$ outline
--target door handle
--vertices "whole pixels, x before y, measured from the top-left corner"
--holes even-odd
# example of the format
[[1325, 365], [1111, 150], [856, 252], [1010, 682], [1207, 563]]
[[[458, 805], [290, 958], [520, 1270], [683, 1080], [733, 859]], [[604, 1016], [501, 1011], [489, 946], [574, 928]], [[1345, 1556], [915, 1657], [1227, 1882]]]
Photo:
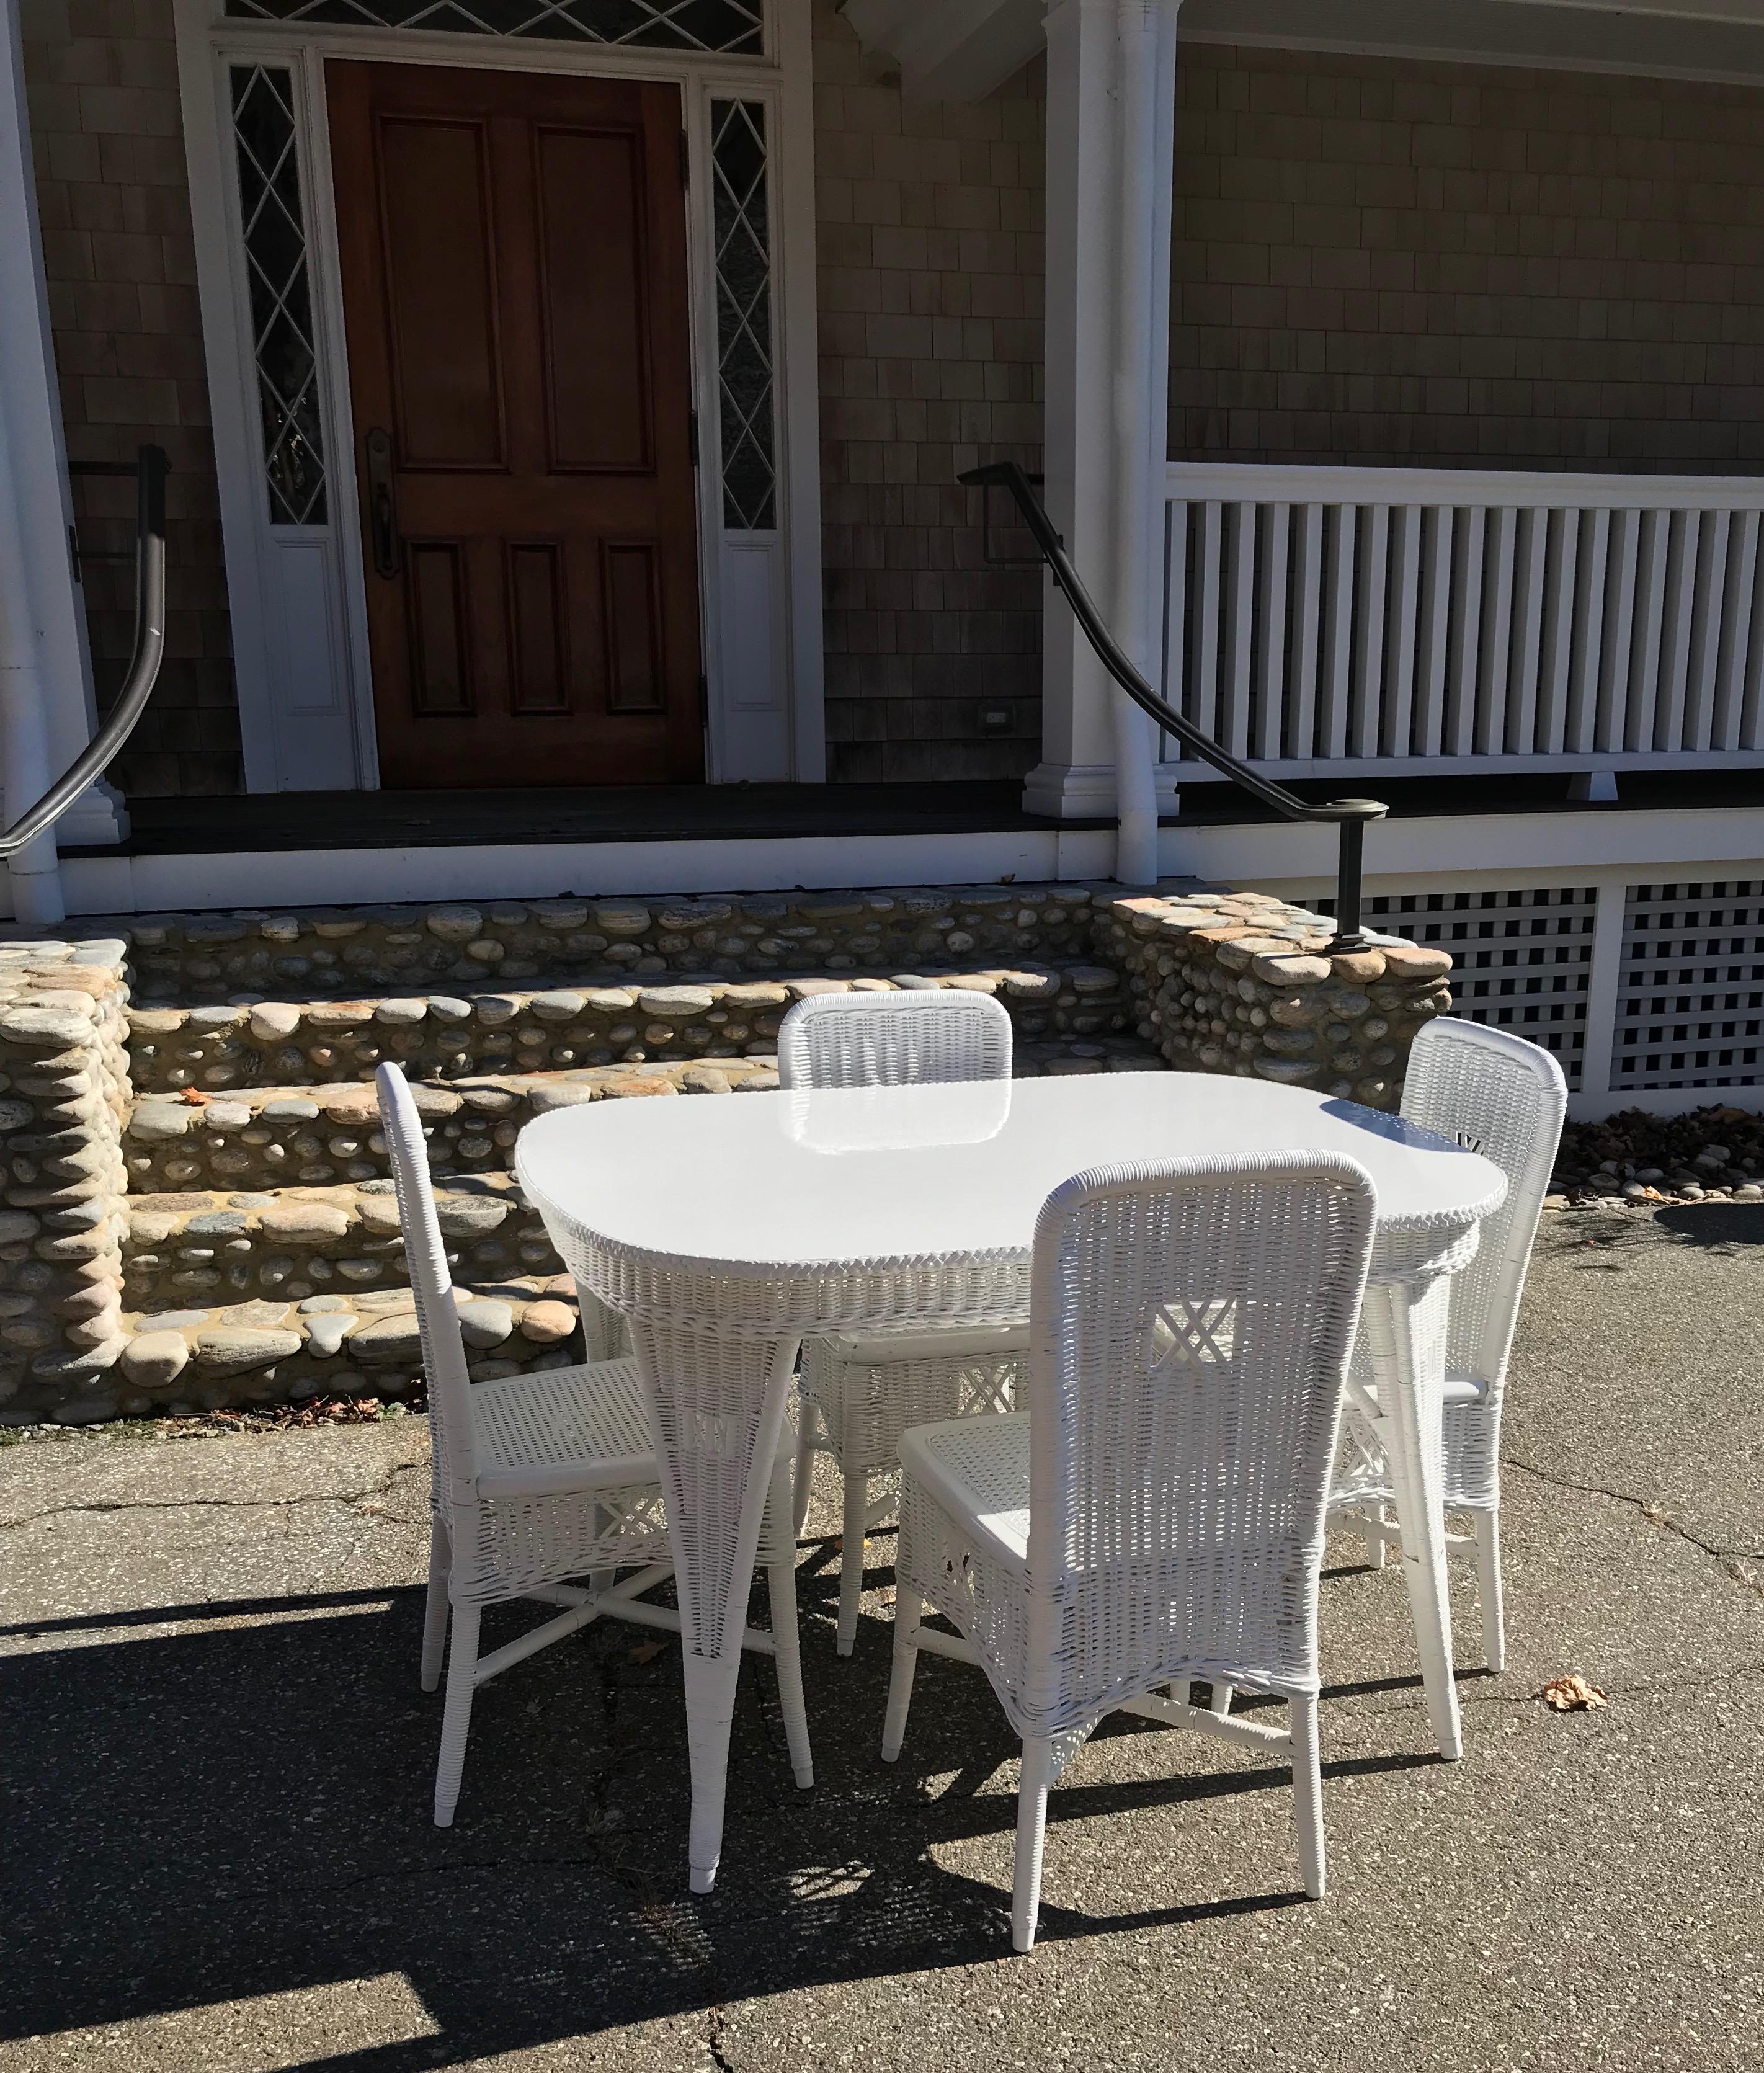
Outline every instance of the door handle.
[[375, 571], [382, 579], [394, 579], [401, 573], [393, 476], [392, 447], [389, 433], [382, 428], [374, 428], [368, 432], [365, 441], [370, 532]]

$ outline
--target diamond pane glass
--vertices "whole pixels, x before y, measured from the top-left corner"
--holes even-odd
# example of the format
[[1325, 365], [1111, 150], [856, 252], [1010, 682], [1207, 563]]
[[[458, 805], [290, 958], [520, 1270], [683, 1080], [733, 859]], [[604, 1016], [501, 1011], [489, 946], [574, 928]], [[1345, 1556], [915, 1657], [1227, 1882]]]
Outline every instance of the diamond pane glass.
[[291, 75], [286, 68], [235, 67], [230, 77], [241, 206], [270, 522], [292, 525], [324, 524], [327, 507], [316, 357], [295, 138]]
[[429, 30], [455, 33], [682, 49], [720, 53], [758, 53], [764, 44], [763, 0], [225, 0], [229, 17], [347, 26]]
[[762, 103], [712, 101], [711, 112], [719, 395], [724, 522], [732, 530], [768, 530], [777, 523], [773, 422], [774, 385], [766, 188], [765, 112]]

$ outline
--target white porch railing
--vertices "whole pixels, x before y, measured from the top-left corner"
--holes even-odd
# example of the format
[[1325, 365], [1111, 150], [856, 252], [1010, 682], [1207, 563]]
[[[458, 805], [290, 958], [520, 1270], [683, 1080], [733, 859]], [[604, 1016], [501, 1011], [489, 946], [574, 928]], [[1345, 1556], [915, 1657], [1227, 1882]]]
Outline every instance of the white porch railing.
[[[1171, 464], [1168, 477], [1164, 690], [1168, 699], [1231, 751], [1279, 776], [1416, 775], [1503, 769], [1597, 773], [1764, 764], [1764, 569], [1759, 565], [1764, 479]], [[1187, 784], [1218, 775], [1169, 744], [1164, 771]]]

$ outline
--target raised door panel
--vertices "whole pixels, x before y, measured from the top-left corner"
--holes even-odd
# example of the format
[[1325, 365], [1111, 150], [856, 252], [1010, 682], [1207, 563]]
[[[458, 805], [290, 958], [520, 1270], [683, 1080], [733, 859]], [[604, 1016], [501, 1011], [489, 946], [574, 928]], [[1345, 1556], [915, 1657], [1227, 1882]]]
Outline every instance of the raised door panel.
[[535, 134], [535, 175], [542, 275], [541, 337], [548, 406], [549, 461], [554, 472], [651, 471], [654, 464], [649, 310], [644, 254], [645, 184], [641, 134], [541, 130]]
[[410, 470], [499, 468], [505, 465], [505, 401], [501, 373], [487, 142], [484, 124], [384, 116], [376, 127], [381, 192], [381, 241], [394, 385], [394, 412], [399, 467]]

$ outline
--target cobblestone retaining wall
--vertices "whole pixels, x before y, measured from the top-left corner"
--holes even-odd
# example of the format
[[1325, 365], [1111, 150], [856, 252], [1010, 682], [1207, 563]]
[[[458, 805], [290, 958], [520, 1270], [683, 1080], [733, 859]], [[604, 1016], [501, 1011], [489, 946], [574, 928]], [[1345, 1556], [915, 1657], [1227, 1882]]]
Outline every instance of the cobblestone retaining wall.
[[546, 1110], [596, 1100], [723, 1094], [774, 1087], [777, 1027], [792, 1000], [826, 989], [955, 987], [995, 995], [1012, 1011], [1021, 1074], [1174, 1068], [1252, 1074], [1392, 1109], [1414, 1032], [1449, 1004], [1445, 954], [1387, 938], [1355, 954], [1328, 954], [1329, 921], [1269, 897], [1184, 884], [1140, 899], [1099, 886], [995, 887], [662, 900], [586, 900], [131, 917], [82, 942], [0, 942], [0, 1131], [9, 1163], [0, 1217], [0, 1422], [74, 1421], [336, 1393], [406, 1394], [420, 1369], [402, 1247], [369, 1077], [383, 1057], [410, 1070], [474, 1367], [480, 1379], [606, 1350], [605, 1319], [595, 1309], [586, 1339], [571, 1284], [508, 1171], [520, 1128]]
[[57, 945], [0, 945], [0, 1126], [7, 1156], [3, 1211], [0, 1211], [0, 1403], [25, 1391], [76, 1417], [89, 1404], [110, 1405], [106, 1379], [123, 1349], [121, 1248], [126, 1223], [121, 1135], [128, 1101], [126, 1000], [120, 943], [84, 946]]
[[1304, 1086], [1386, 1111], [1397, 1107], [1408, 1049], [1424, 1022], [1450, 1008], [1449, 954], [1384, 937], [1366, 950], [1328, 954], [1333, 921], [1266, 896], [1197, 891], [1112, 902], [1099, 929], [1098, 949], [1124, 971], [1140, 1010], [1139, 1028], [1175, 1069], [1232, 1074]]

